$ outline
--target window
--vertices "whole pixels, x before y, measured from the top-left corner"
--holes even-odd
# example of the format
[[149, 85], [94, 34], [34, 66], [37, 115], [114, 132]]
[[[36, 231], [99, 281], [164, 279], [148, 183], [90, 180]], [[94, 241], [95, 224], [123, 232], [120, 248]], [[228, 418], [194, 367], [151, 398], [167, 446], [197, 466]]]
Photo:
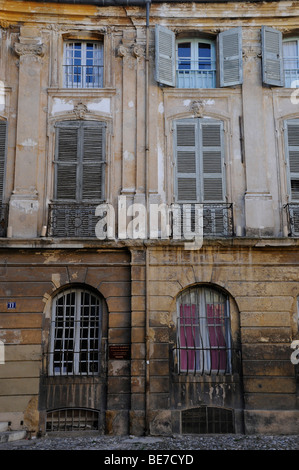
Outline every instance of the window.
[[104, 200], [104, 179], [105, 157], [105, 136], [106, 126], [104, 122], [92, 121], [65, 121], [56, 123], [56, 144], [55, 167], [55, 180], [54, 197], [55, 201], [80, 203], [87, 201], [99, 202]]
[[210, 202], [221, 202], [225, 200], [224, 156], [223, 129], [223, 123], [217, 120], [200, 118], [186, 119], [175, 121], [175, 164], [176, 170], [175, 193], [177, 202], [195, 202], [199, 203]]
[[73, 42], [66, 42], [64, 45], [64, 63], [63, 67], [64, 71], [64, 87], [69, 88], [103, 88], [103, 42]]
[[289, 88], [299, 87], [299, 39], [295, 38], [294, 39], [290, 39], [283, 41], [283, 54], [284, 68], [285, 86]]
[[299, 119], [295, 119], [293, 120], [289, 120], [285, 122], [285, 134], [286, 154], [288, 178], [288, 190], [290, 201], [294, 201], [299, 202]]
[[262, 67], [263, 83], [269, 85], [290, 87], [295, 88], [299, 87], [299, 51], [298, 46], [299, 42], [299, 38], [290, 38], [283, 41], [281, 32], [280, 31], [270, 27], [262, 26]]
[[216, 69], [215, 46], [214, 41], [199, 39], [193, 39], [191, 40], [177, 40], [177, 49], [176, 68], [177, 72], [176, 77], [177, 88], [216, 88]]
[[181, 88], [212, 88], [216, 87], [216, 70], [218, 67], [219, 75], [219, 86], [222, 87], [241, 84], [243, 80], [242, 63], [242, 28], [236, 28], [220, 33], [217, 38], [217, 62], [216, 59], [216, 51], [215, 42], [204, 38], [192, 37], [184, 39], [175, 39], [175, 33], [167, 28], [157, 25], [155, 31], [156, 63], [156, 80], [161, 84]]
[[87, 290], [78, 288], [65, 290], [59, 294], [53, 299], [52, 312], [51, 333], [49, 367], [49, 375], [96, 375], [100, 373], [99, 364], [100, 366], [99, 358], [101, 339], [101, 330], [102, 302], [100, 298]]
[[206, 287], [194, 287], [186, 290], [179, 296], [177, 303], [177, 309], [178, 325], [177, 334], [178, 370], [182, 373], [197, 373], [201, 374], [214, 372], [222, 374], [231, 373], [231, 342], [230, 327], [229, 304], [228, 297], [220, 291]]

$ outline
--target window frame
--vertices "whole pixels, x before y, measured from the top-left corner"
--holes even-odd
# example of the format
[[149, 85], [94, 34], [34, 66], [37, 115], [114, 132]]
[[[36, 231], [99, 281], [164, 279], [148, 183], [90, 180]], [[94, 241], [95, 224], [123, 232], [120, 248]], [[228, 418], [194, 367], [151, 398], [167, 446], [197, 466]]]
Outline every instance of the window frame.
[[[188, 88], [186, 89], [195, 88], [210, 89], [216, 88], [216, 75], [217, 71], [216, 48], [216, 40], [198, 37], [192, 37], [180, 38], [176, 38], [176, 87], [181, 89], [182, 88]], [[213, 85], [208, 87], [201, 87], [179, 86], [179, 80], [180, 82], [179, 74], [180, 70], [179, 67], [179, 45], [185, 43], [190, 43], [190, 50], [191, 54], [190, 59], [191, 65], [190, 69], [186, 69], [186, 72], [196, 72], [204, 75], [205, 71], [213, 74], [213, 77], [211, 79]], [[211, 69], [200, 69], [194, 66], [199, 63], [198, 48], [198, 43], [209, 44], [210, 46], [211, 54], [210, 59], [211, 65]], [[197, 79], [195, 75], [194, 81], [206, 80], [200, 77]], [[190, 77], [196, 74], [190, 73]], [[182, 81], [183, 82], [185, 81], [183, 76]], [[181, 71], [185, 71], [182, 68]]]
[[[197, 375], [201, 376], [214, 374], [219, 375], [229, 375], [233, 373], [232, 342], [231, 320], [230, 309], [229, 296], [225, 293], [213, 286], [203, 285], [197, 285], [183, 290], [177, 298], [176, 304], [177, 326], [176, 339], [177, 359], [178, 375]], [[220, 315], [208, 316], [208, 312], [206, 299], [207, 293], [217, 296], [223, 299], [224, 314], [224, 323], [216, 324], [210, 321], [220, 319]], [[222, 329], [222, 338], [225, 342], [225, 346], [218, 344], [211, 345], [211, 342], [217, 342], [220, 335], [220, 331], [219, 327], [224, 327], [224, 335]], [[186, 306], [193, 306], [189, 311], [190, 315], [185, 317], [183, 324], [181, 321]], [[196, 297], [196, 304], [191, 303], [191, 296]], [[183, 303], [181, 300], [189, 296], [189, 302]], [[198, 324], [193, 324], [193, 319], [197, 316]], [[191, 334], [189, 338], [190, 342], [188, 345], [188, 326]], [[189, 325], [198, 329], [191, 332]], [[204, 303], [205, 311], [203, 316], [201, 310]], [[225, 351], [221, 358], [219, 351]], [[194, 366], [188, 364], [189, 360], [193, 362]], [[218, 360], [218, 367], [213, 367]], [[180, 338], [183, 333], [185, 341]], [[186, 365], [186, 367], [182, 367], [183, 360]], [[225, 361], [225, 369], [221, 367]], [[186, 318], [191, 321], [186, 324]], [[217, 302], [213, 302], [213, 306], [217, 305]], [[214, 337], [210, 336], [214, 330]], [[195, 340], [195, 333], [199, 335]]]
[[[103, 305], [103, 300], [100, 295], [89, 289], [79, 286], [66, 288], [56, 294], [52, 301], [49, 349], [48, 372], [48, 376], [98, 376], [101, 372], [101, 351], [102, 329]], [[82, 295], [88, 294], [90, 299], [93, 297], [97, 302], [97, 315], [94, 316], [96, 324], [94, 328], [98, 330], [98, 335], [93, 337], [88, 336], [89, 341], [93, 340], [97, 342], [97, 348], [86, 348], [86, 352], [89, 357], [91, 353], [95, 353], [98, 359], [85, 361], [80, 358], [83, 349], [80, 347], [81, 335], [82, 330], [87, 328], [82, 325], [82, 307], [86, 306], [82, 301]], [[57, 311], [59, 306], [57, 304], [60, 299], [65, 299], [73, 293], [75, 297], [74, 303], [70, 304], [69, 307], [73, 307], [74, 311], [73, 332], [73, 337], [66, 335], [66, 324], [71, 315], [66, 315], [66, 304], [60, 305], [63, 309], [63, 313], [62, 328], [60, 322], [61, 338], [56, 334], [58, 327], [58, 318]], [[61, 355], [59, 370], [55, 370], [55, 354]], [[62, 347], [56, 349], [54, 345], [61, 339]], [[83, 364], [87, 364], [87, 370], [83, 371], [79, 369]], [[97, 370], [91, 370], [90, 365], [97, 364]], [[69, 348], [69, 341], [73, 340], [73, 348]], [[90, 321], [87, 329], [89, 333], [92, 326]], [[69, 363], [71, 366], [71, 371], [66, 370]], [[71, 360], [65, 359], [70, 354]], [[90, 302], [87, 306], [91, 308]], [[90, 310], [89, 311], [89, 321], [90, 319]]]
[[[64, 39], [63, 44], [62, 76], [63, 84], [63, 88], [70, 89], [90, 90], [91, 89], [103, 89], [105, 80], [104, 74], [105, 70], [104, 39], [85, 38], [83, 39], [79, 38], [70, 38]], [[84, 87], [83, 84], [83, 78], [81, 86], [74, 85], [74, 80], [71, 80], [69, 86], [66, 77], [66, 67], [72, 67], [70, 68], [81, 67], [85, 67], [86, 70], [89, 66], [86, 62], [89, 60], [87, 56], [87, 44], [92, 44], [98, 46], [99, 56], [98, 58], [91, 58], [94, 60], [98, 60], [101, 62], [96, 65], [89, 65], [92, 67], [99, 67], [99, 72], [98, 76], [99, 84], [98, 86], [87, 86], [85, 81], [86, 77], [86, 71], [79, 75], [84, 78]], [[67, 46], [73, 44], [80, 44], [82, 53], [81, 58], [81, 65], [73, 64], [67, 64], [68, 59], [73, 59], [73, 61], [75, 57], [74, 53], [75, 49], [73, 47], [73, 55], [69, 58], [67, 56]]]
[[[288, 125], [295, 125], [298, 129], [299, 134], [299, 117], [294, 119], [286, 119], [284, 122], [284, 141], [286, 161], [286, 165], [287, 171], [286, 170], [287, 181], [287, 185], [288, 197], [290, 202], [299, 203], [299, 193], [297, 198], [292, 197], [292, 181], [298, 181], [298, 188], [299, 186], [299, 171], [295, 172], [291, 171], [290, 156], [289, 134], [288, 133]], [[293, 151], [298, 151], [298, 161], [297, 165], [299, 170], [299, 145], [290, 147], [298, 147], [298, 149]], [[299, 144], [299, 137], [298, 142]]]
[[[224, 134], [224, 122], [218, 119], [202, 118], [185, 118], [181, 119], [175, 120], [173, 124], [174, 128], [173, 137], [174, 138], [173, 149], [175, 167], [174, 196], [177, 203], [225, 203], [227, 198], [226, 177], [226, 173], [225, 162], [226, 158]], [[195, 144], [194, 148], [195, 156], [195, 164], [196, 168], [192, 178], [196, 178], [196, 199], [180, 199], [179, 194], [179, 178], [188, 178], [188, 173], [179, 172], [178, 155], [181, 147], [182, 152], [192, 152], [192, 146], [179, 146], [178, 143], [177, 130], [179, 125], [187, 125], [194, 126], [195, 130]], [[220, 160], [221, 172], [208, 172], [204, 171], [204, 157], [205, 147], [207, 152], [211, 152], [216, 151], [221, 152]], [[204, 147], [203, 142], [203, 126], [219, 126], [220, 146], [214, 146]], [[204, 192], [205, 181], [211, 180], [217, 176], [217, 180], [221, 180], [222, 199], [206, 199]]]

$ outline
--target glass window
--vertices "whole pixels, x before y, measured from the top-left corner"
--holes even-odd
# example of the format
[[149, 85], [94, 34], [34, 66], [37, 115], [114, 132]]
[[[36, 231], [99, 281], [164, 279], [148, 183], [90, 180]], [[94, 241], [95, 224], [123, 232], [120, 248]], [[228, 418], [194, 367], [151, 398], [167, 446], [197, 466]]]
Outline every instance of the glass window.
[[49, 371], [50, 375], [97, 375], [99, 371], [100, 331], [100, 326], [102, 310], [102, 303], [100, 298], [88, 291], [81, 289], [68, 289], [57, 295], [53, 301], [52, 314]]
[[298, 54], [299, 49], [298, 47], [299, 39], [292, 39], [283, 42], [283, 53], [284, 67], [285, 83], [285, 87], [291, 88], [299, 88], [299, 52]]
[[103, 88], [103, 43], [99, 42], [66, 42], [64, 50], [64, 87], [69, 88]]
[[201, 39], [177, 40], [177, 88], [216, 88], [216, 70], [215, 45], [213, 41]]
[[178, 326], [177, 333], [177, 350], [178, 354], [177, 359], [179, 372], [204, 374], [213, 372], [222, 374], [231, 372], [231, 342], [229, 308], [228, 297], [219, 291], [206, 287], [196, 287], [185, 290], [180, 296], [177, 303]]

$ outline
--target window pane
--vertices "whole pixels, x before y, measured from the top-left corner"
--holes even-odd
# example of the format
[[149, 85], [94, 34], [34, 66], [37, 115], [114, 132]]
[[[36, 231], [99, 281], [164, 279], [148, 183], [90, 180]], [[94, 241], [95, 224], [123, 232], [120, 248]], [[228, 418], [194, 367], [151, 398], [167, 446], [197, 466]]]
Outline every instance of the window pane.
[[299, 62], [298, 43], [297, 39], [292, 41], [287, 41], [283, 43], [283, 60], [284, 64], [285, 84], [286, 87], [299, 87]]
[[230, 336], [229, 313], [227, 310], [227, 297], [221, 293], [215, 290], [206, 288], [192, 288], [183, 293], [178, 302], [179, 313], [178, 324], [178, 362], [180, 371], [195, 373], [208, 373], [212, 372], [221, 373], [230, 372]]
[[198, 67], [200, 70], [207, 69], [207, 70], [211, 69], [211, 46], [210, 44], [202, 43], [198, 43]]
[[179, 70], [187, 70], [191, 68], [191, 44], [189, 43], [183, 43], [178, 45], [178, 66]]
[[64, 81], [64, 87], [87, 88], [103, 87], [103, 43], [87, 43], [83, 42], [81, 43], [66, 43], [65, 46]]
[[75, 290], [71, 292], [67, 291], [55, 299], [54, 299], [52, 331], [53, 338], [50, 363], [50, 373], [56, 375], [64, 375], [69, 374], [73, 375], [84, 374], [89, 374], [93, 375], [99, 372], [100, 328], [101, 306], [100, 299], [85, 291]]

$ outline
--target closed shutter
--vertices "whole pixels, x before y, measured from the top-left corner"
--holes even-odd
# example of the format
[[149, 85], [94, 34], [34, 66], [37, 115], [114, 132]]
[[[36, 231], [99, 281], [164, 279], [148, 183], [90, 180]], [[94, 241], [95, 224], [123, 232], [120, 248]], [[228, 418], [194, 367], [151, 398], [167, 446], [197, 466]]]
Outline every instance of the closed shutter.
[[72, 202], [93, 201], [98, 201], [104, 199], [104, 171], [105, 149], [105, 124], [102, 122], [84, 121], [70, 121], [57, 123], [55, 170], [55, 185], [54, 198], [58, 201]]
[[223, 164], [224, 164], [223, 153], [222, 123], [208, 122], [206, 121], [201, 123], [201, 161], [202, 169], [201, 167], [202, 197], [203, 202], [219, 202], [224, 200], [224, 177]]
[[186, 119], [186, 120], [177, 122], [176, 125], [175, 142], [176, 164], [176, 198], [178, 202], [198, 202], [198, 161], [197, 154], [198, 156], [197, 119], [190, 120]]
[[170, 30], [162, 26], [156, 25], [155, 30], [155, 61], [156, 77], [156, 81], [162, 84], [175, 87], [175, 37], [174, 33]]
[[7, 122], [3, 120], [0, 120], [0, 201], [2, 201], [4, 197], [4, 191], [5, 171], [6, 152], [7, 132]]
[[286, 122], [286, 145], [287, 161], [289, 177], [289, 194], [292, 201], [299, 201], [299, 119], [295, 120], [291, 120]]
[[261, 31], [262, 37], [262, 75], [263, 83], [265, 84], [277, 86], [284, 86], [283, 58], [282, 47], [282, 34], [281, 32], [270, 27], [263, 26]]
[[78, 147], [78, 140], [79, 123], [75, 122], [70, 122], [68, 123], [61, 123], [57, 124], [56, 134], [56, 138], [55, 179], [55, 199], [62, 201], [76, 201], [77, 197], [77, 179], [78, 157], [79, 150]]
[[219, 33], [218, 38], [219, 70], [220, 80], [220, 87], [223, 87], [242, 84], [243, 80], [242, 53], [242, 28], [238, 27]]
[[99, 123], [85, 122], [83, 129], [83, 148], [82, 171], [82, 200], [94, 200], [98, 201], [104, 199], [104, 186], [105, 142], [105, 123]]

